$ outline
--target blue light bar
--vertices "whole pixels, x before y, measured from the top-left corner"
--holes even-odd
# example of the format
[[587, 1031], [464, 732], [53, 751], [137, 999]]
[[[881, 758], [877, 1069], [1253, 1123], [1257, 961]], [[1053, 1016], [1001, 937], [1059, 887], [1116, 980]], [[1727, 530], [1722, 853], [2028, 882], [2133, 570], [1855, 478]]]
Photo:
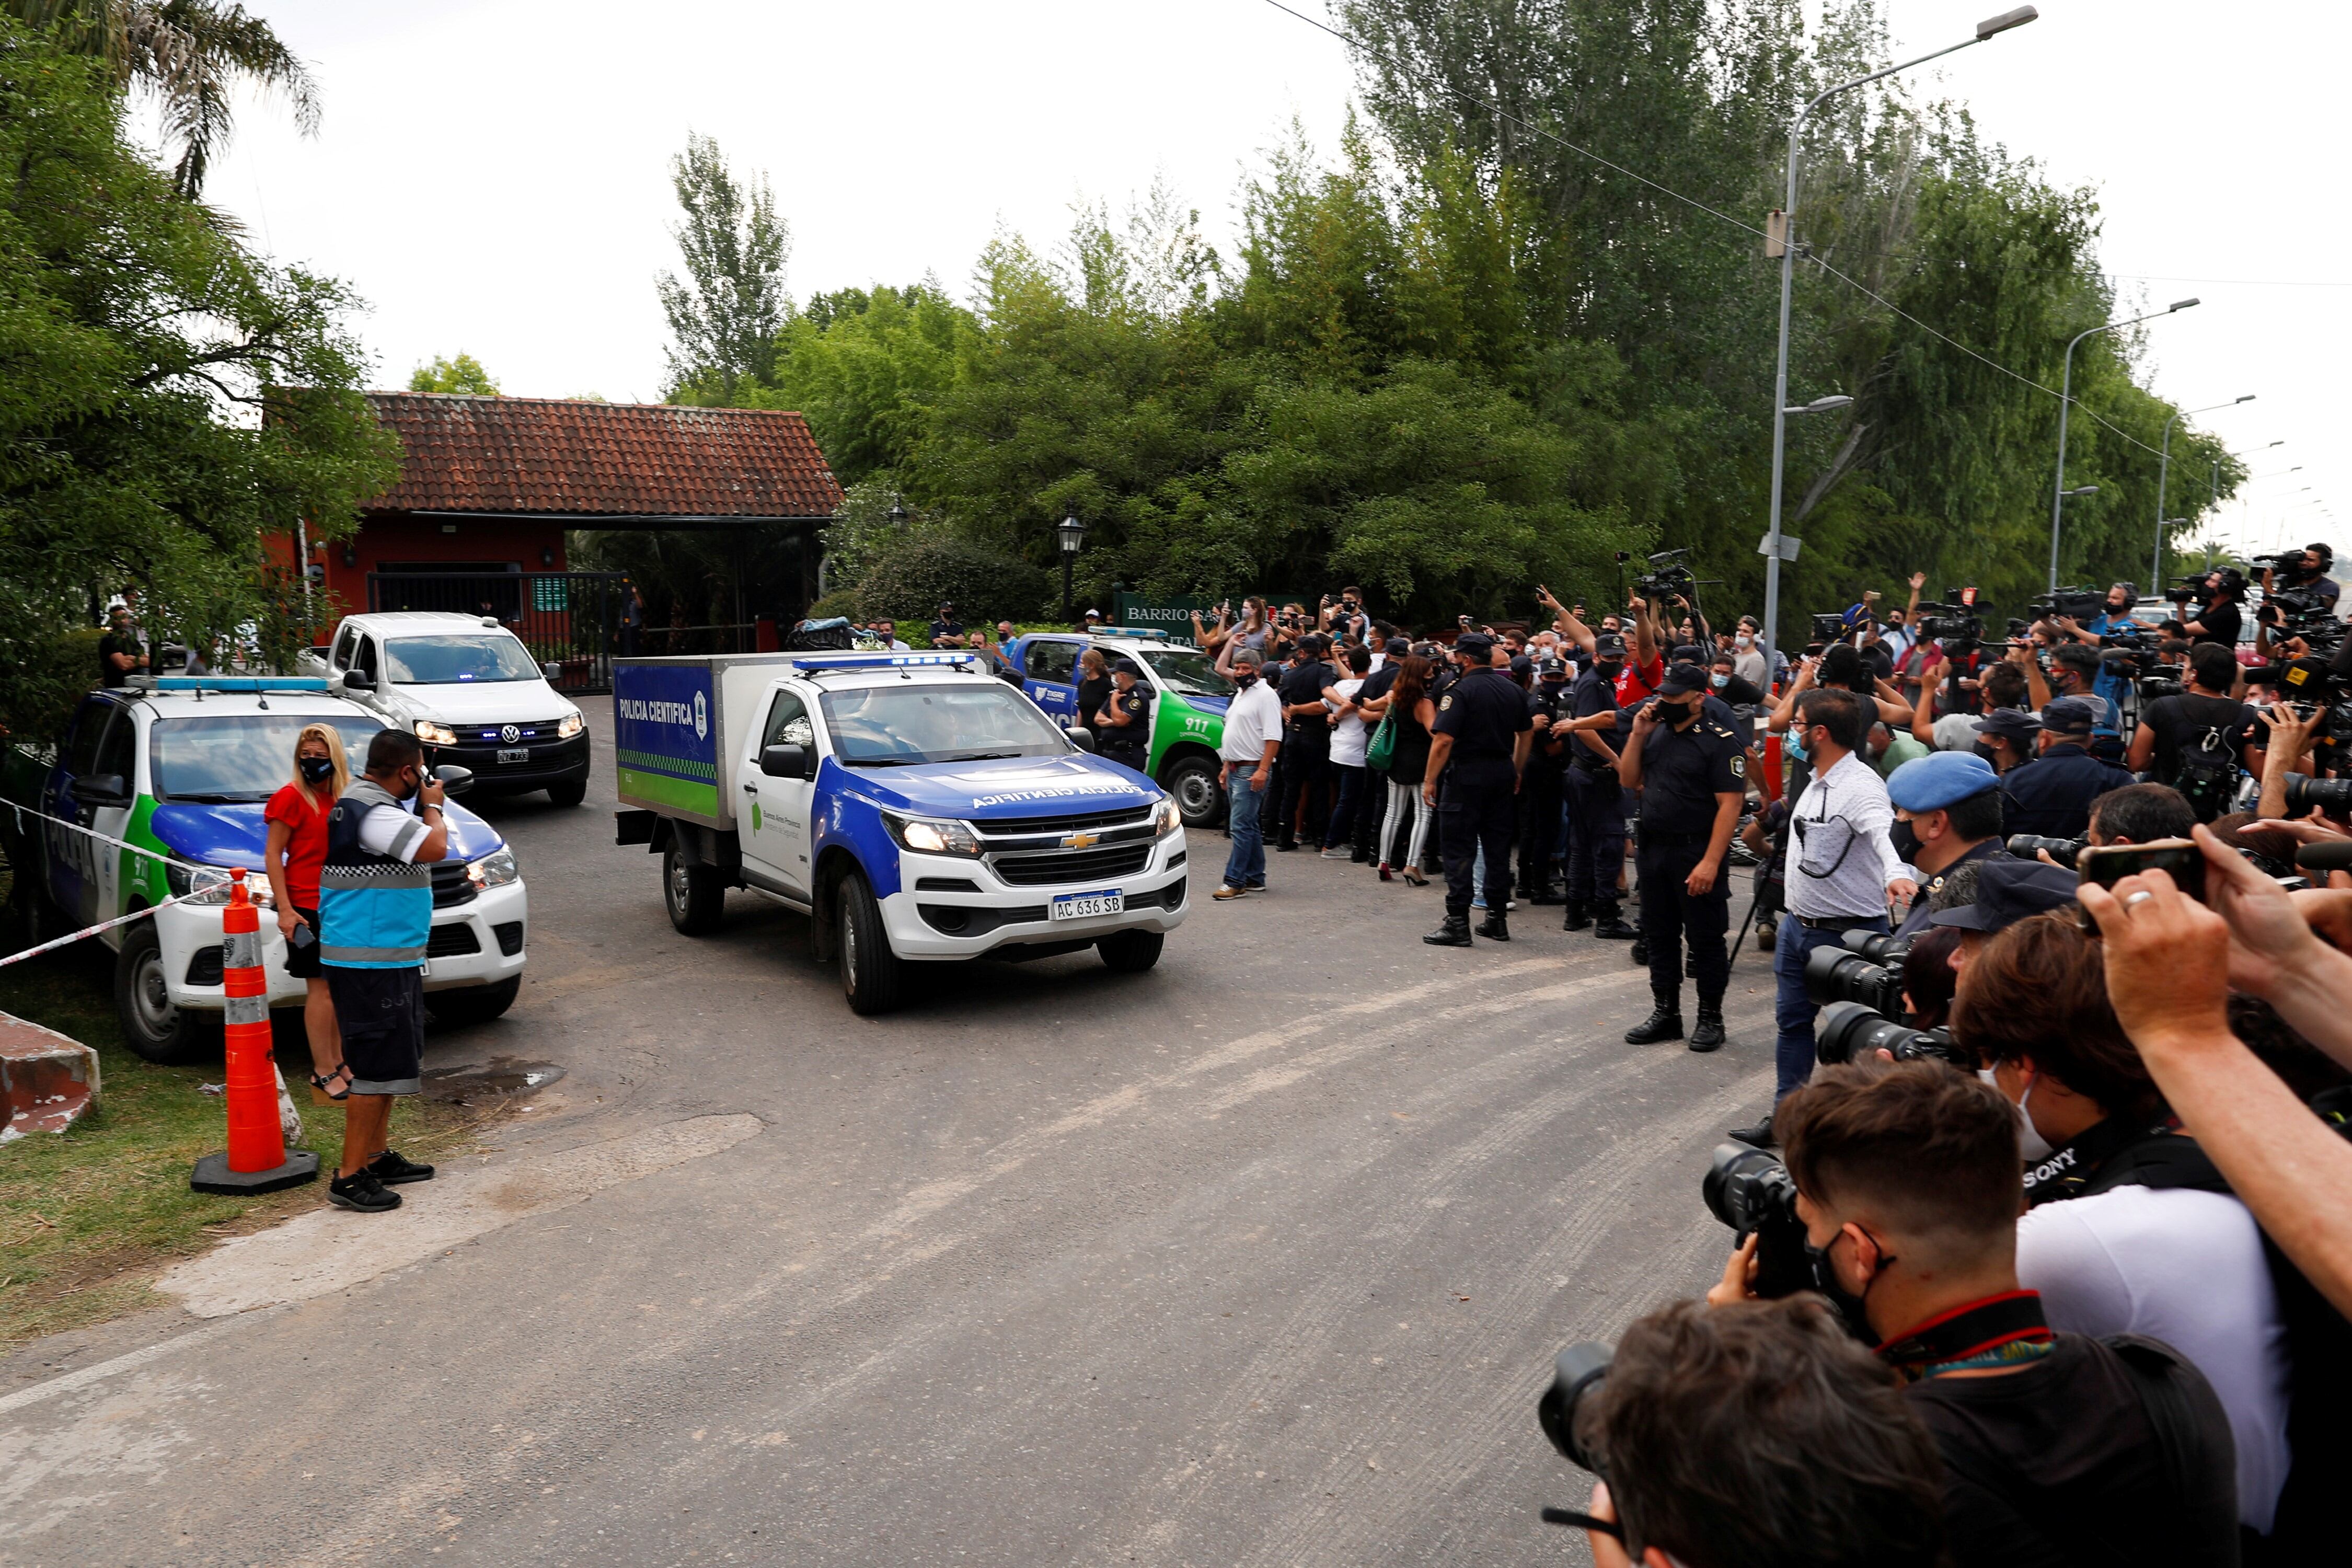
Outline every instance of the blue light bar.
[[309, 677], [166, 676], [154, 678], [152, 684], [153, 689], [161, 691], [266, 692], [310, 691], [323, 693], [329, 689], [325, 678]]
[[979, 656], [966, 651], [890, 654], [853, 654], [816, 656], [793, 660], [793, 668], [808, 670], [940, 667], [973, 663]]

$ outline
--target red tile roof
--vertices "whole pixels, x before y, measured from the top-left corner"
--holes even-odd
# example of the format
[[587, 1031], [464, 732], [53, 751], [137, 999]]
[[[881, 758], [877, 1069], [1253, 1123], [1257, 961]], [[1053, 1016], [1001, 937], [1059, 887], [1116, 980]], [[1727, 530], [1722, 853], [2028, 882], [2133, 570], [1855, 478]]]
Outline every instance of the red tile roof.
[[378, 419], [400, 437], [405, 453], [400, 483], [365, 505], [363, 510], [467, 511], [665, 516], [824, 517], [837, 509], [843, 494], [800, 413], [397, 392], [366, 394]]

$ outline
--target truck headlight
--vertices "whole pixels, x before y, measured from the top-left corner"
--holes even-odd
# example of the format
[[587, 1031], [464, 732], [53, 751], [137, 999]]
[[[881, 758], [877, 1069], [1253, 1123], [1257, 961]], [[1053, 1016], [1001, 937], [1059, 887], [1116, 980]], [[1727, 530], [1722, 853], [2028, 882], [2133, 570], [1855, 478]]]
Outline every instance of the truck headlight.
[[439, 745], [454, 745], [457, 742], [457, 735], [450, 727], [429, 721], [421, 720], [415, 722], [414, 731], [418, 739], [428, 743]]
[[981, 844], [967, 825], [961, 821], [904, 816], [885, 813], [882, 817], [890, 834], [903, 848], [919, 853], [976, 856], [981, 855]]
[[511, 884], [519, 879], [518, 862], [511, 847], [503, 845], [492, 852], [467, 863], [467, 875], [476, 889], [487, 889]]
[[579, 711], [575, 710], [560, 719], [557, 725], [558, 739], [569, 739], [581, 733], [584, 728], [584, 717]]
[[1177, 831], [1181, 826], [1181, 815], [1174, 801], [1171, 798], [1164, 797], [1157, 803], [1153, 819], [1155, 839], [1163, 838]]
[[[227, 868], [205, 868], [193, 869], [168, 861], [164, 868], [168, 891], [184, 904], [209, 907], [226, 907], [230, 901], [232, 885]], [[265, 877], [250, 872], [246, 879], [248, 898], [257, 907], [274, 908], [274, 897]]]

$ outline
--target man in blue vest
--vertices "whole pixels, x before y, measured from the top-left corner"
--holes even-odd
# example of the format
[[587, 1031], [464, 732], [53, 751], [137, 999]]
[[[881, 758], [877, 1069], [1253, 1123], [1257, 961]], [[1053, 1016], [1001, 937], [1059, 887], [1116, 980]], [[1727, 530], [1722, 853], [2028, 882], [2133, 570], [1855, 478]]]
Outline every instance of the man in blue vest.
[[[329, 1189], [331, 1203], [364, 1213], [400, 1207], [401, 1198], [386, 1186], [432, 1178], [433, 1167], [408, 1162], [386, 1145], [392, 1099], [420, 1089], [424, 1000], [422, 973], [434, 904], [430, 868], [449, 853], [441, 783], [426, 773], [421, 742], [407, 731], [384, 729], [371, 738], [363, 777], [352, 783], [329, 813], [327, 850], [320, 874], [320, 946], [351, 1082], [341, 1162]], [[413, 796], [418, 804], [414, 815], [402, 804]]]

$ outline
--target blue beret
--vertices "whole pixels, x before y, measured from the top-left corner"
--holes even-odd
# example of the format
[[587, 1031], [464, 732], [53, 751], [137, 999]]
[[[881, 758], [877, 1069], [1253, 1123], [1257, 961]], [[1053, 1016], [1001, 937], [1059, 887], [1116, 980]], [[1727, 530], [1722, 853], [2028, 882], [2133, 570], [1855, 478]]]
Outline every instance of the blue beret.
[[1961, 800], [1999, 787], [1999, 778], [1991, 765], [1972, 752], [1950, 751], [1934, 752], [1901, 764], [1887, 777], [1887, 792], [1894, 806], [1916, 813], [1943, 809]]

